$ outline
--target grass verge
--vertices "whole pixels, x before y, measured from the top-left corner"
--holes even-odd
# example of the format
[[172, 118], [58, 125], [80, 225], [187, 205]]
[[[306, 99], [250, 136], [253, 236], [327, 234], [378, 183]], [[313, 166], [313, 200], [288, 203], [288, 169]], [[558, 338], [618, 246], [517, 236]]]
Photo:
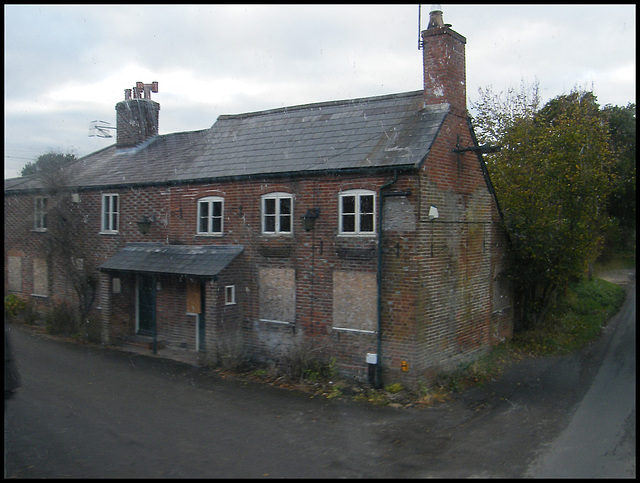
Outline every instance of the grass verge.
[[515, 336], [511, 343], [515, 348], [532, 355], [565, 354], [572, 352], [582, 347], [599, 334], [602, 328], [606, 323], [619, 309], [625, 298], [624, 288], [601, 279], [594, 279], [590, 281], [584, 280], [569, 285], [566, 296], [560, 298], [542, 326]]

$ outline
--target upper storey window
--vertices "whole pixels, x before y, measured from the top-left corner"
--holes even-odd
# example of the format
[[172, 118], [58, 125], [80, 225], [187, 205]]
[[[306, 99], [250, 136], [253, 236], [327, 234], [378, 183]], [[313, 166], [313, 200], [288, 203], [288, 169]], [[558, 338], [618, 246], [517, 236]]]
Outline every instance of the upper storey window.
[[210, 234], [219, 235], [223, 234], [223, 218], [224, 202], [222, 197], [208, 197], [198, 200], [198, 219], [197, 234]]
[[34, 223], [34, 230], [39, 231], [46, 231], [47, 225], [46, 221], [47, 213], [47, 197], [35, 197]]
[[293, 195], [286, 193], [271, 193], [262, 197], [262, 232], [266, 234], [291, 234], [292, 230], [293, 210]]
[[354, 235], [375, 234], [375, 192], [367, 190], [350, 190], [344, 192], [339, 195], [339, 230], [340, 234], [349, 235]]
[[119, 213], [119, 194], [102, 194], [102, 218], [101, 233], [118, 233]]

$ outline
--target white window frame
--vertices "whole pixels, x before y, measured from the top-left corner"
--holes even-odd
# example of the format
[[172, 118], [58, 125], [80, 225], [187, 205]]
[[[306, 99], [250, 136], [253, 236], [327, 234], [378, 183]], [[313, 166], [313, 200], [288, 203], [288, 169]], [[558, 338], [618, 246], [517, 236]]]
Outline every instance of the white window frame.
[[[199, 235], [223, 235], [224, 231], [224, 198], [216, 196], [208, 196], [210, 197], [205, 197], [198, 200], [197, 209], [197, 222], [196, 233]], [[207, 227], [207, 231], [201, 231], [201, 208], [203, 204], [208, 204]], [[214, 203], [220, 203], [220, 216], [214, 216], [213, 207]], [[220, 231], [213, 231], [213, 223], [215, 219], [220, 219]]]
[[236, 294], [235, 285], [227, 285], [229, 286], [225, 286], [225, 305], [235, 305], [236, 303]]
[[[376, 194], [374, 191], [361, 189], [354, 189], [341, 192], [339, 195], [338, 203], [339, 221], [339, 234], [343, 236], [359, 236], [376, 235]], [[361, 213], [361, 200], [363, 196], [372, 196], [373, 200], [372, 212]], [[343, 213], [343, 199], [347, 197], [354, 197], [355, 201], [354, 205], [355, 213]], [[363, 215], [372, 215], [372, 230], [363, 231], [361, 228], [361, 220]], [[354, 231], [345, 231], [344, 226], [344, 216], [349, 215], [354, 216]]]
[[[294, 209], [293, 205], [294, 198], [292, 194], [284, 192], [276, 192], [263, 195], [261, 198], [261, 217], [262, 233], [269, 235], [289, 235], [293, 234], [293, 215]], [[286, 199], [290, 200], [290, 214], [281, 214], [281, 201]], [[275, 213], [266, 213], [266, 204], [268, 200], [275, 200]], [[267, 217], [274, 217], [274, 230], [267, 230]], [[289, 222], [289, 229], [288, 231], [282, 228], [281, 223], [282, 219], [288, 216]]]
[[[105, 233], [109, 234], [118, 233], [118, 229], [120, 216], [120, 205], [119, 194], [113, 193], [106, 193], [102, 195], [101, 222], [101, 233]], [[113, 200], [116, 199], [116, 206], [114, 211]]]
[[47, 204], [48, 200], [47, 197], [39, 196], [34, 198], [34, 231], [47, 231], [46, 221], [47, 215]]

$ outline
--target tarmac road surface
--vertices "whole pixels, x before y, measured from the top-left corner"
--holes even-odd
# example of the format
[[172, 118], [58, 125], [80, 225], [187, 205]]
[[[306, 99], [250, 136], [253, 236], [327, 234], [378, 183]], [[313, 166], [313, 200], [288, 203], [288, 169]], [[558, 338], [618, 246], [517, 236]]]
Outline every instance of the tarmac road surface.
[[618, 315], [622, 322], [612, 335], [609, 348], [593, 383], [571, 417], [569, 424], [552, 443], [548, 445], [525, 474], [531, 477], [635, 477], [636, 377], [636, 357], [635, 293], [632, 298]]

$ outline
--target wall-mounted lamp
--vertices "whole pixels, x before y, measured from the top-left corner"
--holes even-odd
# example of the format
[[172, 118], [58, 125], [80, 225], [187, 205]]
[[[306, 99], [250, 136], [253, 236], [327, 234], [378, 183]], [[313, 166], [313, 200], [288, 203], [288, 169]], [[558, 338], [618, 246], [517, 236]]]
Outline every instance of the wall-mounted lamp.
[[439, 217], [438, 210], [435, 206], [431, 205], [429, 211], [428, 216], [428, 220], [431, 221], [438, 218]]
[[320, 211], [319, 208], [312, 208], [307, 210], [307, 212], [301, 217], [302, 219], [303, 226], [306, 231], [310, 231], [314, 229], [315, 224], [316, 220], [319, 216]]
[[155, 220], [155, 217], [149, 218], [145, 215], [144, 215], [141, 221], [137, 222], [137, 223], [140, 233], [144, 235], [148, 233], [150, 229], [151, 225]]

